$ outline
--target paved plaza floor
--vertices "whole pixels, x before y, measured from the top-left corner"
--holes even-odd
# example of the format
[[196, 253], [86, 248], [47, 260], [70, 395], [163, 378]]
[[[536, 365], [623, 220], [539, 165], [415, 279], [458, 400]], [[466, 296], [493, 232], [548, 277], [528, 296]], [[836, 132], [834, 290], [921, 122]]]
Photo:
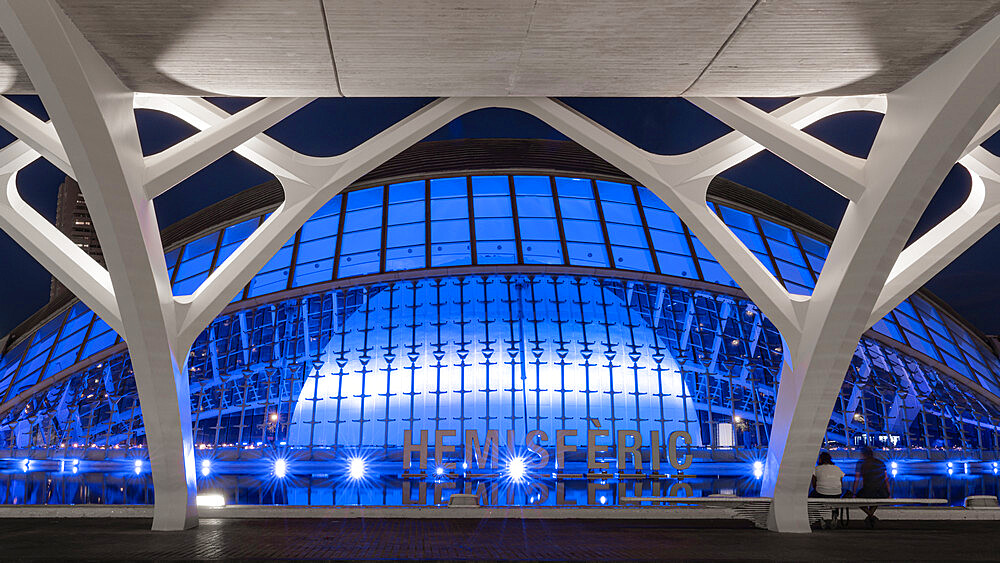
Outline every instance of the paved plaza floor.
[[792, 560], [1000, 560], [1000, 522], [885, 522], [873, 531], [857, 524], [846, 530], [820, 531], [805, 535], [782, 535], [751, 528], [741, 521], [597, 520], [437, 519], [203, 519], [199, 528], [182, 532], [150, 532], [148, 519], [0, 519], [0, 560], [36, 559], [145, 560], [209, 559], [327, 559], [470, 560]]

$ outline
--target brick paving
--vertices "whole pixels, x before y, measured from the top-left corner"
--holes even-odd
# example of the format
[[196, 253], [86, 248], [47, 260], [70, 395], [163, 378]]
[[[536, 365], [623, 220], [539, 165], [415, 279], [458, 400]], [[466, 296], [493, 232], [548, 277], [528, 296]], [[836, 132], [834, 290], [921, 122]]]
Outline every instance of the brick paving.
[[0, 519], [0, 560], [24, 559], [161, 560], [222, 559], [573, 560], [834, 560], [997, 560], [1000, 556], [1000, 522], [889, 522], [872, 531], [858, 527], [846, 530], [820, 531], [806, 535], [781, 535], [755, 529], [740, 521], [582, 520], [457, 519], [453, 520], [407, 519], [202, 519], [200, 527], [184, 532], [150, 532], [147, 519]]

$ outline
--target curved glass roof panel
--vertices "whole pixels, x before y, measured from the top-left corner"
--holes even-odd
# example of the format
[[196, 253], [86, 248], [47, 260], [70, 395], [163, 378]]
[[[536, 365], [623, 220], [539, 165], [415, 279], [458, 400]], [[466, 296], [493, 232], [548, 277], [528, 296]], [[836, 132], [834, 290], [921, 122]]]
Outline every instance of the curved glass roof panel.
[[[528, 174], [481, 174], [416, 180], [361, 188], [336, 196], [309, 219], [232, 302], [339, 280], [380, 273], [443, 267], [516, 264], [597, 268], [623, 272], [652, 273], [737, 288], [737, 284], [686, 226], [658, 197], [645, 187], [628, 183], [558, 175]], [[112, 347], [121, 339], [80, 303], [47, 322], [0, 358], [0, 404], [6, 403], [30, 387]], [[912, 296], [874, 326], [874, 333], [905, 345], [997, 395], [1000, 361], [984, 343], [924, 298]], [[790, 293], [811, 294], [829, 249], [828, 243], [736, 204], [710, 201], [709, 206]], [[175, 294], [190, 294], [268, 217], [264, 213], [198, 236], [165, 253]]]

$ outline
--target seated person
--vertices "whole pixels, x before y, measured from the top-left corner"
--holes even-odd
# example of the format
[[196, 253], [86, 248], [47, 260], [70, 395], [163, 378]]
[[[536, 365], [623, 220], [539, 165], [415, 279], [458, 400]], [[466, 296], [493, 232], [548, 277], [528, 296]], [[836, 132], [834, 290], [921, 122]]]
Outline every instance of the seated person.
[[[874, 456], [874, 452], [868, 445], [862, 449], [862, 460], [857, 463], [854, 485], [855, 490], [860, 482], [860, 490], [856, 491], [856, 497], [861, 498], [887, 498], [892, 495], [885, 464]], [[864, 506], [860, 508], [867, 514], [865, 521], [869, 528], [873, 528], [877, 518], [874, 514], [878, 506]]]
[[[834, 464], [829, 452], [821, 452], [810, 483], [813, 490], [810, 494], [810, 498], [840, 498], [842, 494], [844, 472]], [[821, 528], [832, 528], [832, 521], [838, 518], [839, 509], [832, 509], [832, 520], [825, 520], [821, 522]]]

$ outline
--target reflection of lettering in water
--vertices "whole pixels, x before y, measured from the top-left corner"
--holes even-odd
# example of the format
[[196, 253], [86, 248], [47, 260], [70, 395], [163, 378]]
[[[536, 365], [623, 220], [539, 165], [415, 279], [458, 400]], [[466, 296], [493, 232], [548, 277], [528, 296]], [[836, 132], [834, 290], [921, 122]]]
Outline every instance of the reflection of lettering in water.
[[[478, 495], [481, 504], [498, 504], [503, 472], [510, 478], [510, 462], [516, 457], [525, 468], [538, 474], [547, 474], [550, 468], [550, 458], [554, 457], [556, 505], [574, 505], [576, 501], [565, 498], [566, 479], [586, 480], [588, 504], [606, 504], [607, 496], [597, 497], [599, 491], [613, 491], [606, 481], [617, 476], [609, 473], [610, 461], [600, 461], [597, 454], [608, 450], [609, 445], [598, 443], [598, 438], [608, 436], [608, 430], [591, 429], [587, 432], [586, 465], [588, 474], [570, 474], [558, 472], [566, 467], [566, 453], [577, 452], [577, 446], [566, 441], [568, 437], [576, 436], [576, 430], [558, 430], [554, 444], [548, 444], [548, 434], [539, 430], [529, 432], [527, 442], [515, 444], [513, 431], [508, 431], [506, 447], [501, 447], [498, 430], [488, 430], [481, 441], [478, 430], [467, 429], [464, 444], [447, 443], [447, 439], [456, 437], [455, 430], [448, 429], [435, 432], [432, 452], [427, 430], [421, 430], [417, 439], [408, 431], [404, 431], [402, 499], [404, 504], [427, 504], [427, 487], [426, 474], [413, 474], [414, 469], [425, 473], [432, 466], [438, 476], [443, 473], [449, 478], [456, 477], [455, 481], [434, 480], [433, 504], [442, 504], [444, 490]], [[661, 496], [661, 479], [670, 475], [661, 474], [661, 451], [659, 431], [650, 431], [649, 440], [656, 447], [643, 447], [642, 433], [632, 430], [619, 430], [617, 434], [616, 463], [618, 480], [616, 493], [618, 502], [643, 496], [644, 480], [650, 480], [651, 496]], [[686, 431], [673, 431], [667, 439], [667, 463], [679, 473], [673, 478], [684, 479], [683, 471], [691, 466], [693, 458], [690, 454], [682, 453], [680, 449], [690, 445], [691, 437]], [[513, 503], [515, 494], [530, 496], [532, 504], [543, 504], [549, 496], [549, 487], [542, 482], [526, 479], [523, 488], [507, 488], [507, 503]], [[679, 480], [671, 484], [666, 496], [684, 497], [693, 496], [692, 486]], [[464, 452], [463, 469], [455, 475], [458, 459], [455, 453], [459, 448]], [[632, 487], [625, 480], [630, 478]]]
[[[429, 280], [351, 293], [353, 308], [335, 307], [333, 336], [312, 367], [296, 402], [287, 438], [288, 446], [401, 448], [403, 434], [452, 428], [461, 436], [471, 429], [486, 437], [489, 427], [511, 427], [523, 443], [531, 428], [551, 436], [572, 430], [585, 437], [593, 423], [615, 439], [621, 427], [648, 437], [653, 430], [663, 438], [680, 429], [691, 433], [693, 446], [703, 444], [697, 415], [675, 360], [637, 308], [620, 306], [633, 295], [599, 283], [573, 283], [566, 278], [544, 283], [507, 284], [498, 276], [485, 283], [468, 283], [457, 279]], [[555, 305], [571, 300], [579, 306]]]

